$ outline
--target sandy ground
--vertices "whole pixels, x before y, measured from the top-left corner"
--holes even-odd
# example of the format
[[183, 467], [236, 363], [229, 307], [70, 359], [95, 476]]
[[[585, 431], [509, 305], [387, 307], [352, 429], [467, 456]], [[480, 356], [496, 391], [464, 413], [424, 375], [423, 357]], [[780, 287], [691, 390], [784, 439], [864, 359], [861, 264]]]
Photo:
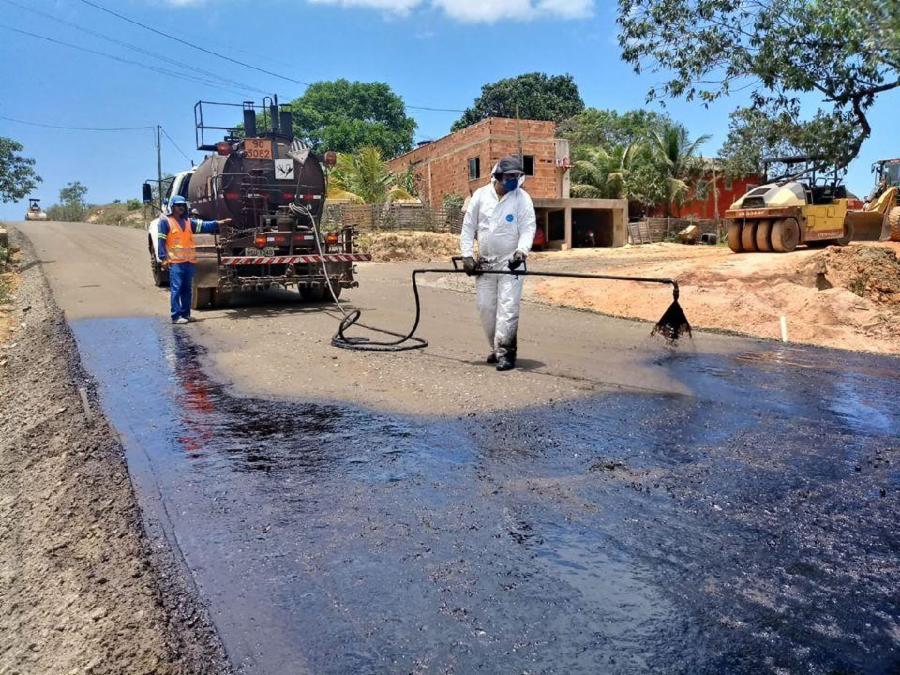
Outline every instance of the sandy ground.
[[[843, 248], [833, 247], [823, 250], [798, 250], [790, 254], [760, 253], [735, 254], [725, 247], [687, 246], [676, 244], [659, 244], [617, 249], [578, 250], [534, 255], [533, 269], [671, 277], [678, 280], [681, 287], [681, 303], [693, 327], [716, 329], [780, 340], [780, 316], [786, 317], [789, 340], [828, 347], [891, 354], [900, 352], [900, 243], [856, 244]], [[668, 288], [620, 282], [590, 282], [567, 280], [534, 280], [527, 289], [530, 298], [556, 305], [587, 309], [617, 316], [657, 321], [669, 298]]]
[[40, 271], [25, 249], [21, 267], [23, 271], [9, 311], [15, 330], [0, 350], [0, 673], [162, 673], [221, 672], [223, 660], [207, 619], [179, 584], [166, 551], [154, 549], [145, 537], [117, 435], [104, 422], [90, 381], [80, 368], [74, 343]]

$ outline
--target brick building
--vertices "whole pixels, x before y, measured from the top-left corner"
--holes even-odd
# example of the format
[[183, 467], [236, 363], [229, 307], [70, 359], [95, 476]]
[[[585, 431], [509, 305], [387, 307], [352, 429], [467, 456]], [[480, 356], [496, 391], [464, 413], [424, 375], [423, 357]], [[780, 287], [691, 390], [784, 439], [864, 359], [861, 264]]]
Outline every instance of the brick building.
[[446, 196], [455, 195], [464, 199], [489, 182], [491, 169], [502, 156], [521, 154], [526, 175], [525, 188], [534, 200], [538, 224], [544, 231], [549, 248], [566, 249], [575, 246], [624, 246], [628, 204], [624, 200], [604, 199], [570, 199], [568, 167], [569, 153], [568, 140], [555, 138], [555, 122], [490, 117], [471, 126], [419, 147], [390, 161], [389, 169], [396, 174], [414, 169], [419, 198], [433, 206], [441, 206]]
[[[729, 209], [730, 205], [753, 188], [763, 184], [765, 177], [758, 175], [752, 175], [734, 178], [722, 175], [722, 170], [717, 163], [717, 168], [714, 173], [711, 169], [700, 179], [709, 185], [705, 199], [690, 199], [680, 206], [673, 205], [670, 210], [672, 217], [682, 218], [715, 219], [723, 219], [725, 211]], [[662, 204], [651, 210], [651, 215], [660, 217], [665, 215], [665, 208]], [[711, 184], [715, 180], [716, 189], [714, 193]]]
[[[753, 188], [763, 184], [763, 176], [756, 175], [734, 178], [722, 176], [720, 171], [715, 175], [716, 189], [715, 194], [711, 188], [707, 190], [707, 196], [704, 200], [696, 199], [686, 202], [680, 207], [673, 207], [674, 214], [683, 218], [692, 216], [697, 218], [720, 219], [724, 218], [724, 214], [735, 201]], [[712, 184], [713, 175], [711, 172], [703, 179]]]

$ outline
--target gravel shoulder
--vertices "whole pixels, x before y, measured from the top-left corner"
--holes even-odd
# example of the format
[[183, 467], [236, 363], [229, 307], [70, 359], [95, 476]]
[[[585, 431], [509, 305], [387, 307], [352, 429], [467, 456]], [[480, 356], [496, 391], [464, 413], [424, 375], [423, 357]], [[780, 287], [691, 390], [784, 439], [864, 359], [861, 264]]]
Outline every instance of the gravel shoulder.
[[225, 673], [221, 650], [203, 609], [194, 601], [166, 547], [146, 538], [118, 438], [101, 414], [92, 383], [81, 367], [73, 339], [28, 244], [19, 236], [13, 241], [23, 248], [20, 281], [8, 313], [14, 328], [0, 349], [0, 673]]

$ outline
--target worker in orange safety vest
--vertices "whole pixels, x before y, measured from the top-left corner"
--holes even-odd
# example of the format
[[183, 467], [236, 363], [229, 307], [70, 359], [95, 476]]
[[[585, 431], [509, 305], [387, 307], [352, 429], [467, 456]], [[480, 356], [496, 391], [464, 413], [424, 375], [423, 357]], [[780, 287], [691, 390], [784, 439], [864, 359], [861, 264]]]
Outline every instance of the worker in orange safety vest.
[[177, 195], [170, 200], [168, 214], [159, 219], [158, 228], [158, 256], [162, 264], [168, 268], [169, 273], [171, 308], [171, 321], [176, 324], [187, 324], [191, 319], [192, 285], [196, 260], [196, 248], [192, 235], [202, 233], [218, 233], [220, 225], [226, 225], [231, 222], [230, 218], [219, 220], [204, 221], [188, 217], [188, 204], [183, 196]]

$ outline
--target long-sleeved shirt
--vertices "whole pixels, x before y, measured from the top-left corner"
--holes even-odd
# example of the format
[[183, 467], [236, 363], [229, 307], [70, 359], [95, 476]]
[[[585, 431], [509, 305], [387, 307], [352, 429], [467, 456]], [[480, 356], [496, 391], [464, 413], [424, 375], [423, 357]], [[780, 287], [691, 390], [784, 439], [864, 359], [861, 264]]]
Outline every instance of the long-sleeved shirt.
[[[190, 223], [191, 230], [194, 234], [207, 233], [218, 233], [219, 230], [217, 220], [205, 221], [193, 218], [179, 220], [179, 225], [183, 228], [186, 222]], [[169, 225], [167, 217], [160, 217], [158, 225], [158, 256], [160, 260], [166, 259], [167, 255], [166, 243], [169, 232]]]
[[498, 260], [511, 257], [514, 252], [518, 250], [526, 254], [530, 252], [533, 242], [536, 226], [536, 218], [533, 203], [529, 194], [521, 187], [500, 197], [496, 194], [495, 186], [491, 183], [476, 190], [469, 202], [464, 218], [460, 240], [462, 257], [473, 257], [475, 239], [479, 244], [479, 256], [487, 260]]

